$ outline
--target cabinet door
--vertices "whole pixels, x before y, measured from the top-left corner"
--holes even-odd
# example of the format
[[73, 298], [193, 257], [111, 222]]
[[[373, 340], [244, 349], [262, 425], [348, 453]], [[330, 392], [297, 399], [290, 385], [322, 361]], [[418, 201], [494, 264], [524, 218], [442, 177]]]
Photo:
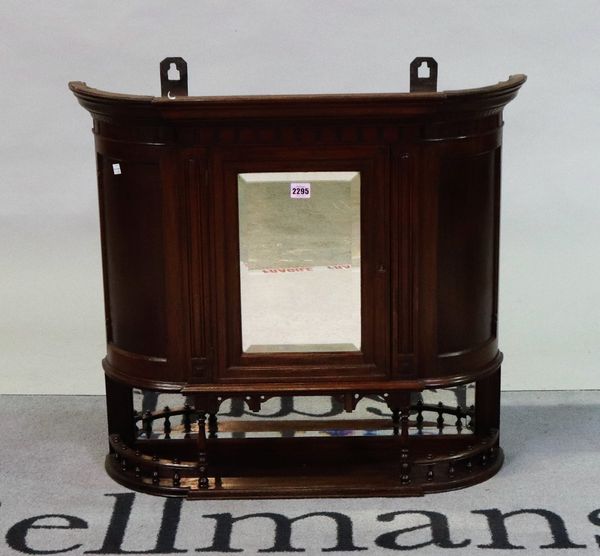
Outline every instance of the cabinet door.
[[296, 380], [351, 378], [380, 378], [387, 375], [389, 344], [388, 298], [389, 294], [388, 203], [389, 189], [386, 150], [378, 148], [312, 149], [248, 148], [219, 150], [214, 157], [210, 175], [215, 204], [215, 273], [217, 320], [216, 378], [220, 380]]

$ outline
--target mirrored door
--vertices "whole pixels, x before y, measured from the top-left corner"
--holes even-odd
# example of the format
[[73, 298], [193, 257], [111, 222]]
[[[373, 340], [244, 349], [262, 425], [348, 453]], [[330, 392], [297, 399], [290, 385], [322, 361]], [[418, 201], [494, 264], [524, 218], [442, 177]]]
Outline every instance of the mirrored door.
[[387, 216], [386, 196], [389, 191], [384, 153], [374, 148], [359, 148], [349, 157], [347, 152], [335, 149], [295, 152], [284, 149], [264, 149], [224, 152], [215, 165], [214, 193], [221, 221], [217, 228], [216, 246], [221, 259], [217, 270], [225, 277], [225, 285], [218, 300], [219, 354], [219, 375], [225, 378], [271, 379], [275, 377], [290, 379], [343, 376], [385, 376], [388, 371], [389, 307]]

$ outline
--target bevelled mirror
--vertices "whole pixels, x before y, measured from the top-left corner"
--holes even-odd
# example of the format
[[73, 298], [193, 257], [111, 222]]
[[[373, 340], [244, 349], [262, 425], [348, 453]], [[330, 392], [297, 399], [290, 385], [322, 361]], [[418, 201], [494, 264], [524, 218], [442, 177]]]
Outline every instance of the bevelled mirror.
[[360, 234], [360, 172], [333, 172], [290, 172], [242, 173], [238, 175], [238, 191], [242, 346], [244, 353], [299, 352], [352, 352], [361, 350], [361, 257]]

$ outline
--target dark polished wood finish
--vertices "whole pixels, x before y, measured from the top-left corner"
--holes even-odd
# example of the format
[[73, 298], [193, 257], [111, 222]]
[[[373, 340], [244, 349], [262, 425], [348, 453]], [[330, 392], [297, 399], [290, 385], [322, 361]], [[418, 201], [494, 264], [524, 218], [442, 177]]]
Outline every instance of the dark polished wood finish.
[[[106, 375], [110, 449], [106, 468], [112, 477], [135, 490], [192, 497], [417, 495], [481, 482], [497, 471], [503, 461], [498, 442], [501, 353], [497, 350], [500, 166], [504, 107], [516, 95], [526, 76], [515, 75], [493, 87], [436, 93], [437, 64], [430, 58], [417, 58], [411, 66], [411, 93], [295, 96], [187, 97], [187, 65], [179, 58], [168, 58], [160, 65], [163, 78], [172, 62], [180, 70], [180, 79], [170, 86], [163, 79], [163, 97], [121, 95], [94, 89], [81, 82], [69, 83], [80, 104], [93, 115], [101, 222], [108, 355], [103, 362]], [[361, 172], [361, 306], [362, 306], [362, 350], [356, 352], [244, 353], [241, 346], [237, 175], [244, 172], [353, 171]], [[392, 412], [391, 437], [220, 439], [215, 415], [224, 400], [240, 398], [254, 411], [272, 396], [335, 395], [350, 412], [365, 395], [382, 395]], [[411, 403], [411, 394], [475, 382], [474, 435], [411, 436], [410, 430], [422, 426], [420, 408]], [[131, 388], [180, 393], [193, 400], [193, 407], [146, 418], [139, 431], [151, 426], [153, 420], [183, 415], [188, 420], [187, 438], [177, 441], [134, 432], [142, 417], [132, 412]], [[440, 417], [451, 415], [460, 421], [466, 408], [440, 408]], [[423, 61], [430, 66], [429, 78], [419, 78], [417, 68]]]

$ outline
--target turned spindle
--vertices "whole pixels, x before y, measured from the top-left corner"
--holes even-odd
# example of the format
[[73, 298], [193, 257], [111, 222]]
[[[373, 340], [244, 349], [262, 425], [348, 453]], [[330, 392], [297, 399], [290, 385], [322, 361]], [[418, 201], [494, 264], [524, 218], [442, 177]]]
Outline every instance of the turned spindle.
[[218, 430], [218, 422], [217, 415], [214, 413], [210, 413], [208, 419], [208, 426], [209, 438], [217, 438]]
[[167, 415], [165, 415], [163, 427], [164, 437], [169, 440], [171, 433], [170, 411], [170, 410], [169, 406], [165, 406], [163, 411]]
[[192, 424], [191, 415], [191, 409], [189, 405], [185, 403], [183, 415], [182, 422], [184, 429], [184, 434], [185, 438], [189, 438], [191, 431], [191, 422]]
[[198, 484], [199, 488], [208, 488], [209, 485], [207, 472], [207, 448], [206, 425], [206, 412], [200, 411], [198, 419], [198, 455], [197, 459], [198, 463]]
[[455, 469], [454, 462], [451, 460], [448, 465], [448, 476], [451, 478], [453, 478], [455, 474]]
[[398, 435], [400, 431], [400, 410], [395, 408], [392, 412], [393, 434], [394, 435]]
[[149, 440], [152, 436], [152, 432], [153, 424], [151, 411], [147, 410], [144, 415], [144, 420], [143, 420], [145, 435]]
[[416, 419], [416, 423], [418, 431], [421, 432], [423, 428], [424, 419], [423, 414], [423, 404], [422, 400], [419, 400], [416, 405], [417, 414]]
[[409, 474], [410, 472], [409, 455], [409, 451], [407, 448], [403, 448], [401, 451], [401, 484], [405, 485], [410, 483], [410, 478]]

